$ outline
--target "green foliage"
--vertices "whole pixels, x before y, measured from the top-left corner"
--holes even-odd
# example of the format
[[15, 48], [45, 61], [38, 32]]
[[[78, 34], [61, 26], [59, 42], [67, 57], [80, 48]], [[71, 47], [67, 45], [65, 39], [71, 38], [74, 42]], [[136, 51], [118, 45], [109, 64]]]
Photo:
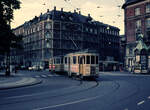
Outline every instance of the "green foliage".
[[3, 18], [0, 18], [4, 20], [2, 21], [5, 21], [7, 23], [11, 22], [11, 21], [13, 18], [13, 13], [15, 9], [20, 9], [20, 3], [22, 3], [18, 0], [0, 0], [0, 7], [1, 11], [0, 12], [0, 16]]
[[0, 51], [3, 52], [9, 52], [11, 45], [12, 47], [12, 42], [14, 39], [18, 39], [17, 38], [13, 33], [10, 27], [10, 22], [12, 21], [13, 17], [13, 13], [15, 9], [19, 9], [20, 7], [20, 3], [22, 3], [18, 0], [0, 0], [0, 40], [1, 38], [0, 43]]

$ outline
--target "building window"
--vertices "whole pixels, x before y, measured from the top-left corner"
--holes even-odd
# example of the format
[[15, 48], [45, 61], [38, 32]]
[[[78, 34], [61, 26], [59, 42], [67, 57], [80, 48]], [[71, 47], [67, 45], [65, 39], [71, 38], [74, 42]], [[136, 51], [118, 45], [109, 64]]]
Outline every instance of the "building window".
[[135, 16], [141, 15], [140, 14], [140, 8], [135, 8]]
[[147, 18], [146, 21], [146, 27], [149, 28], [150, 28], [150, 18]]
[[134, 23], [136, 23], [135, 26], [136, 24], [136, 29], [139, 28], [141, 28], [141, 20], [138, 20]]
[[51, 29], [52, 25], [51, 27], [51, 23], [48, 22], [45, 27], [47, 29]]
[[150, 4], [147, 4], [146, 7], [146, 13], [150, 13]]
[[51, 38], [51, 36], [49, 32], [47, 32], [45, 36], [45, 38]]
[[93, 29], [91, 27], [90, 30], [91, 34], [93, 31]]

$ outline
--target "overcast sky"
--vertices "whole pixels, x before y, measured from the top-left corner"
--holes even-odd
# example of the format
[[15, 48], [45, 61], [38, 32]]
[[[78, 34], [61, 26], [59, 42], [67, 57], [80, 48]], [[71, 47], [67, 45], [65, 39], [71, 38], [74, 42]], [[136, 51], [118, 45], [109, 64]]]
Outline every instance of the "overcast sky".
[[91, 17], [95, 20], [109, 24], [117, 27], [120, 28], [120, 34], [124, 34], [124, 12], [121, 8], [121, 7], [124, 2], [124, 0], [19, 0], [22, 2], [21, 7], [21, 9], [15, 11], [14, 14], [14, 19], [12, 23], [12, 28], [14, 28], [22, 24], [26, 21], [32, 20], [31, 19], [35, 16], [39, 16], [41, 12], [44, 13], [49, 9], [52, 10], [56, 5], [56, 9], [59, 10], [60, 10], [62, 7], [64, 11], [69, 11], [73, 12], [75, 8], [80, 8], [82, 14], [87, 16], [90, 12]]

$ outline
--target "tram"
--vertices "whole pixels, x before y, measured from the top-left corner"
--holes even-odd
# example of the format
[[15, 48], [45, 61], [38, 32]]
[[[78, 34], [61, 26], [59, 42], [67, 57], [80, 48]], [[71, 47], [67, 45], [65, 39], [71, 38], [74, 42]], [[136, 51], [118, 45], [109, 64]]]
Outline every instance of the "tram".
[[99, 57], [98, 53], [86, 51], [80, 51], [78, 52], [70, 53], [63, 56], [59, 56], [51, 58], [50, 57], [49, 64], [49, 69], [50, 71], [59, 72], [66, 72], [69, 77], [75, 76], [83, 78], [84, 77], [94, 77], [94, 78], [98, 77], [99, 70], [98, 55]]

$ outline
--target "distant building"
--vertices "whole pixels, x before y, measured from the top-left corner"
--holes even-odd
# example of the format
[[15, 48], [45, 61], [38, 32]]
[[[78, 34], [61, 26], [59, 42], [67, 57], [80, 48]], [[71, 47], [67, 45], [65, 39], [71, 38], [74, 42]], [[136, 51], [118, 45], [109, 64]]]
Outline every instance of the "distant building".
[[126, 45], [126, 40], [125, 35], [120, 35], [120, 60], [122, 64], [120, 66], [122, 67], [122, 71], [124, 69], [125, 65], [125, 59]]
[[23, 62], [25, 66], [42, 65], [42, 66], [47, 65], [49, 58], [54, 56], [68, 54], [66, 53], [77, 51], [83, 49], [90, 49], [97, 50], [100, 56], [100, 62], [102, 66], [106, 68], [111, 70], [112, 69], [114, 65], [119, 65], [120, 58], [119, 57], [119, 28], [115, 27], [96, 21], [94, 21], [90, 15], [89, 13], [88, 16], [81, 15], [81, 12], [76, 12], [76, 9], [73, 13], [71, 12], [67, 12], [63, 11], [63, 7], [59, 12], [54, 6], [54, 10], [51, 11], [47, 10], [46, 14], [42, 14], [38, 17], [36, 16], [31, 20], [18, 27], [13, 30], [16, 35], [23, 35], [24, 47], [23, 57]]
[[[142, 41], [142, 45], [144, 45], [148, 47], [150, 46], [150, 1], [148, 0], [126, 0], [125, 3], [122, 8], [124, 9], [125, 15], [125, 28], [126, 46], [126, 68], [128, 71], [132, 71], [132, 69], [135, 65], [136, 60], [135, 55], [135, 49], [139, 43], [140, 42], [141, 42], [138, 37], [142, 35], [143, 37]], [[148, 56], [147, 54], [146, 60], [147, 63], [146, 68], [148, 68]], [[141, 52], [144, 50], [138, 49], [142, 51], [139, 52]], [[143, 48], [141, 45], [142, 49], [144, 49], [146, 48]], [[138, 63], [141, 63], [141, 59], [140, 62]], [[148, 55], [148, 52], [147, 53]]]

